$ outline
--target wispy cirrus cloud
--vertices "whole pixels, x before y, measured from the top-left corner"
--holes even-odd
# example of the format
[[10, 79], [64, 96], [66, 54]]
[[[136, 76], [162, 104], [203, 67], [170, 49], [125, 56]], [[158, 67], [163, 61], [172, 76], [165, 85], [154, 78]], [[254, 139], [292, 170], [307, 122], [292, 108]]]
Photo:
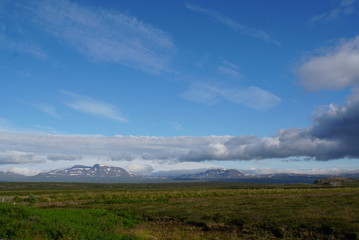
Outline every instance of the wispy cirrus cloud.
[[255, 38], [274, 44], [280, 46], [280, 43], [263, 30], [252, 28], [248, 26], [241, 24], [222, 14], [216, 11], [204, 8], [193, 4], [188, 3], [184, 6], [188, 9], [192, 11], [202, 13], [207, 15], [213, 18], [217, 21], [230, 28], [236, 31], [251, 37]]
[[239, 71], [240, 68], [236, 64], [228, 62], [228, 61], [223, 58], [221, 58], [222, 63], [221, 66], [218, 67], [218, 71], [222, 74], [227, 76], [233, 79], [237, 79], [241, 77], [242, 76], [240, 72]]
[[40, 45], [30, 41], [29, 39], [25, 37], [22, 29], [17, 25], [13, 15], [18, 15], [16, 14], [11, 14], [9, 9], [7, 7], [9, 1], [2, 0], [0, 3], [0, 48], [9, 50], [13, 52], [13, 56], [16, 57], [21, 54], [30, 55], [38, 59], [44, 60], [48, 59], [48, 55], [45, 51]]
[[0, 48], [3, 48], [8, 49], [13, 52], [14, 57], [16, 57], [21, 54], [31, 55], [31, 56], [41, 60], [47, 60], [48, 56], [44, 49], [38, 45], [25, 40], [13, 40], [9, 37], [6, 34], [4, 25], [0, 25]]
[[[212, 105], [222, 101], [228, 101], [236, 104], [245, 106], [262, 111], [268, 110], [276, 106], [282, 102], [282, 99], [278, 96], [266, 90], [254, 85], [247, 86], [249, 85], [244, 82], [240, 81], [243, 76], [240, 71], [240, 67], [236, 64], [227, 60], [222, 57], [217, 57], [213, 59], [207, 59], [207, 63], [203, 64], [199, 67], [200, 71], [195, 74], [189, 75], [187, 79], [190, 82], [186, 90], [182, 92], [181, 97], [194, 102], [203, 104]], [[206, 68], [206, 72], [202, 70]]]
[[225, 100], [259, 110], [267, 110], [279, 104], [282, 100], [277, 96], [265, 90], [258, 87], [253, 86], [242, 88], [234, 87], [225, 87], [207, 83], [198, 82], [193, 84], [181, 95], [185, 98], [192, 101], [200, 103], [209, 104], [213, 104], [221, 100]]
[[124, 122], [129, 121], [124, 117], [122, 116], [116, 106], [111, 104], [100, 101], [87, 96], [79, 95], [71, 92], [65, 91], [61, 91], [61, 94], [65, 96], [64, 102], [66, 106], [80, 112], [96, 116], [107, 118], [112, 120]]
[[[52, 35], [62, 42], [73, 48], [78, 52], [89, 57], [95, 61], [118, 63], [125, 66], [156, 74], [172, 71], [169, 63], [176, 50], [171, 38], [167, 33], [128, 14], [117, 11], [92, 7], [66, 0], [39, 0], [30, 0], [19, 3], [10, 1], [5, 3], [5, 7], [10, 4], [9, 13], [4, 16], [9, 20], [15, 20], [20, 23], [26, 24], [27, 27], [45, 33]], [[40, 50], [26, 44], [20, 44], [10, 40], [6, 42], [8, 47], [30, 52], [31, 54], [46, 57]], [[22, 11], [21, 17], [16, 13]], [[16, 37], [19, 43], [21, 36]], [[26, 36], [22, 36], [24, 41], [27, 40]]]
[[170, 127], [176, 131], [183, 131], [184, 129], [184, 128], [181, 123], [174, 121], [170, 121], [168, 122], [167, 122]]
[[28, 102], [23, 100], [19, 98], [16, 98], [18, 102], [28, 105], [29, 105], [51, 116], [55, 118], [60, 118], [60, 116], [55, 107], [49, 104], [37, 102]]
[[51, 105], [42, 103], [35, 103], [32, 105], [41, 111], [51, 116], [56, 118], [60, 118], [60, 116], [57, 111], [55, 107]]
[[330, 11], [323, 13], [322, 13], [311, 18], [310, 21], [312, 23], [325, 23], [333, 21], [343, 16], [349, 16], [354, 14], [358, 9], [359, 5], [357, 0], [334, 0], [336, 1], [332, 1], [332, 6], [333, 5]]

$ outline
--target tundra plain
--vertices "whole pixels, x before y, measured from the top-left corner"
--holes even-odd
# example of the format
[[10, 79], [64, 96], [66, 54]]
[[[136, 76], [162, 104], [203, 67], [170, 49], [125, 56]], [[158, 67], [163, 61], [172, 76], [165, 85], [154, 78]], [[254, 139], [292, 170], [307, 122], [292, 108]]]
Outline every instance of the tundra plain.
[[145, 240], [166, 239], [226, 239], [230, 240], [245, 239], [344, 239], [358, 239], [359, 231], [359, 181], [355, 180], [340, 187], [320, 184], [276, 184], [226, 183], [172, 183], [126, 184], [68, 183], [0, 183], [0, 239], [141, 239]]

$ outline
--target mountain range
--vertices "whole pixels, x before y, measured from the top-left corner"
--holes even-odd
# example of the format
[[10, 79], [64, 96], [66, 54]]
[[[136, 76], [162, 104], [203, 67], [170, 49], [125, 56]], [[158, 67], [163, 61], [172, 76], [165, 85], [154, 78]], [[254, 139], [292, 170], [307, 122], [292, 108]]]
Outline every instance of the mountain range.
[[[124, 168], [118, 167], [96, 164], [92, 166], [76, 165], [69, 168], [41, 173], [34, 176], [27, 176], [6, 172], [0, 172], [0, 181], [5, 182], [13, 182], [17, 181], [22, 182], [101, 182], [105, 183], [128, 182], [162, 182], [185, 181], [218, 181], [247, 182], [270, 183], [313, 183], [316, 179], [321, 178], [329, 177], [332, 175], [318, 175], [300, 174], [286, 173], [259, 175], [246, 174], [234, 169], [205, 169], [198, 173], [178, 175], [171, 175], [171, 171], [168, 171], [169, 175], [160, 177], [137, 175], [127, 172]], [[359, 174], [350, 174], [350, 176], [342, 175], [340, 176], [355, 178], [359, 178]]]

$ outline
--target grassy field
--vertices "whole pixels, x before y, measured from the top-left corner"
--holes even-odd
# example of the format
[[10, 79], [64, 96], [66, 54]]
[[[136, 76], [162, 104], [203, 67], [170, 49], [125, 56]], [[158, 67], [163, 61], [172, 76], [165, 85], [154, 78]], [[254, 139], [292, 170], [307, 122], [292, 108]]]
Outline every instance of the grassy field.
[[302, 184], [273, 185], [269, 184], [219, 183], [181, 183], [159, 184], [96, 184], [74, 183], [0, 183], [0, 239], [158, 239], [307, 239], [359, 239], [359, 187], [356, 183], [338, 188], [320, 185]]

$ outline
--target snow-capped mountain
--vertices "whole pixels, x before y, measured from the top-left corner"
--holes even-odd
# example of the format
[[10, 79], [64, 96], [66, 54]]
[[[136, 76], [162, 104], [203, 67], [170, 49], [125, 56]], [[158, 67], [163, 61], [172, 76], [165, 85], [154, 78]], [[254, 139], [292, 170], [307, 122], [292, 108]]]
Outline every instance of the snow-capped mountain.
[[110, 183], [114, 183], [147, 182], [158, 182], [165, 181], [161, 178], [131, 174], [124, 169], [120, 167], [109, 166], [98, 164], [92, 166], [76, 165], [72, 167], [60, 170], [54, 170], [47, 172], [38, 174], [38, 175], [21, 179], [21, 181], [42, 182], [87, 182]]
[[237, 170], [233, 169], [209, 169], [209, 170], [199, 173], [195, 174], [185, 175], [179, 177], [179, 178], [184, 179], [209, 179], [233, 179], [240, 178], [246, 175], [243, 174], [243, 173]]
[[40, 174], [37, 176], [46, 177], [125, 177], [127, 178], [132, 176], [124, 169], [119, 167], [108, 166], [97, 164], [93, 165], [95, 166], [90, 166], [76, 165], [70, 168], [68, 168], [61, 170], [53, 170], [49, 172]]

